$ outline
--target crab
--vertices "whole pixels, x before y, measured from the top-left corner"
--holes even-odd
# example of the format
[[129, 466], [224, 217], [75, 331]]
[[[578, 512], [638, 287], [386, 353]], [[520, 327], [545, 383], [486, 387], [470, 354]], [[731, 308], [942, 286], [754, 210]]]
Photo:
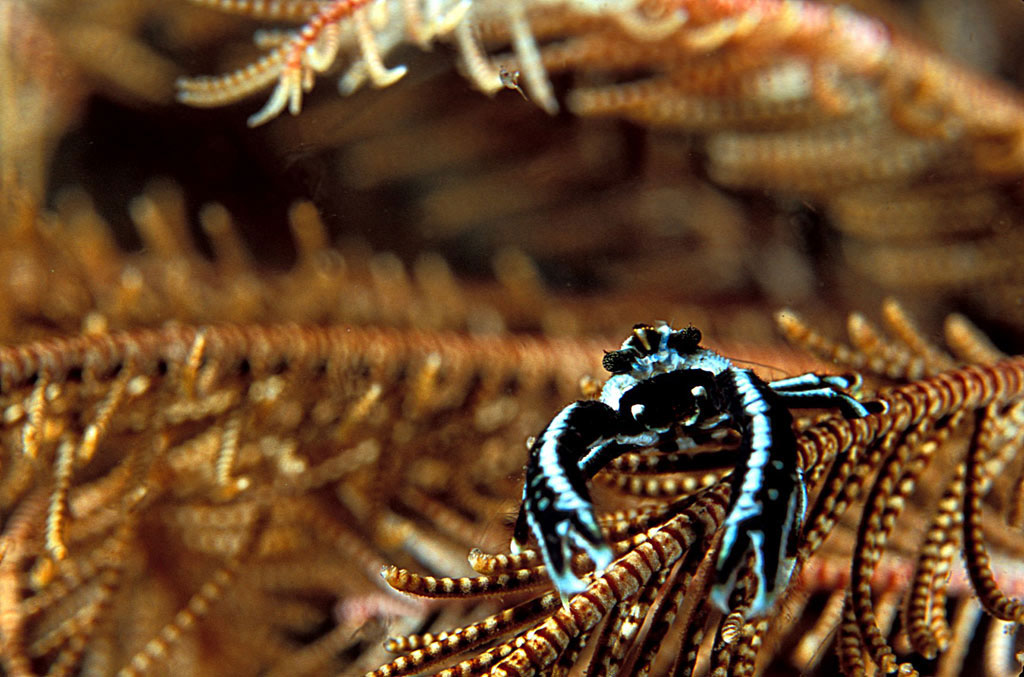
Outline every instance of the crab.
[[[735, 366], [729, 359], [700, 345], [702, 332], [691, 326], [679, 331], [662, 323], [636, 325], [620, 349], [605, 353], [602, 365], [610, 374], [597, 399], [577, 401], [563, 408], [531, 443], [520, 512], [512, 538], [512, 552], [522, 551], [532, 533], [554, 584], [564, 600], [588, 587], [569, 565], [575, 550], [588, 554], [599, 574], [613, 562], [613, 551], [603, 537], [586, 482], [619, 454], [650, 449], [684, 450], [698, 446], [698, 441], [732, 429], [739, 433], [737, 463], [731, 477], [731, 493], [714, 568], [711, 600], [723, 613], [742, 605], [747, 617], [766, 615], [786, 588], [796, 565], [796, 553], [807, 504], [807, 487], [798, 460], [791, 408], [836, 408], [848, 419], [884, 412], [884, 402], [861, 402], [847, 392], [859, 389], [859, 377], [810, 373], [768, 382], [749, 369]], [[745, 584], [742, 599], [733, 599], [742, 572], [749, 571], [754, 585]]]

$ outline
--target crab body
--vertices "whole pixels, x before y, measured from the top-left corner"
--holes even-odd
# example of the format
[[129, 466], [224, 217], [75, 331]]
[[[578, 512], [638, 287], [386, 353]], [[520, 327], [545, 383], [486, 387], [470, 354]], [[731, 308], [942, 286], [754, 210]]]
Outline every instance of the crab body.
[[[606, 353], [602, 364], [611, 374], [597, 399], [576, 401], [559, 412], [531, 445], [522, 505], [512, 542], [514, 552], [523, 547], [531, 534], [536, 538], [550, 576], [564, 599], [588, 586], [570, 567], [573, 551], [586, 552], [600, 573], [613, 561], [613, 552], [602, 535], [587, 488], [587, 480], [621, 453], [646, 449], [683, 450], [697, 445], [696, 439], [731, 429], [740, 434], [729, 507], [715, 564], [711, 600], [724, 611], [741, 607], [748, 616], [764, 616], [785, 589], [795, 567], [797, 545], [806, 507], [806, 484], [798, 462], [791, 407], [837, 407], [847, 417], [862, 417], [882, 410], [877, 402], [863, 404], [841, 390], [857, 386], [855, 378], [809, 374], [767, 383], [749, 369], [736, 367], [726, 358], [700, 345], [701, 333], [692, 327], [677, 331], [664, 324], [635, 326], [619, 350]], [[746, 570], [754, 581], [737, 594], [737, 586]]]

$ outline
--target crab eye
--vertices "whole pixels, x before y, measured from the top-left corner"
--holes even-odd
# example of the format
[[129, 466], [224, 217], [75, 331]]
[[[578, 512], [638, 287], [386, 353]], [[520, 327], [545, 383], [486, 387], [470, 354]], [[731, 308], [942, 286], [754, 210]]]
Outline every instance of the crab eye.
[[613, 374], [617, 374], [628, 373], [632, 368], [634, 359], [639, 356], [635, 350], [629, 349], [624, 349], [615, 351], [606, 352], [602, 360], [602, 365], [605, 370]]
[[698, 349], [702, 336], [700, 330], [692, 326], [686, 328], [677, 332], [673, 332], [668, 341], [668, 347], [676, 351], [681, 354], [689, 354], [694, 352]]

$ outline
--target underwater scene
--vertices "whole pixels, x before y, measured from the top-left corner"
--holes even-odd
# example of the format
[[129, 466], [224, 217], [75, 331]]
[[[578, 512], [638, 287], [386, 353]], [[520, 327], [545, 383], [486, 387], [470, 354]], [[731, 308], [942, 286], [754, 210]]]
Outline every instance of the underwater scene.
[[1024, 18], [1017, 0], [0, 0], [0, 675], [640, 676], [1022, 675], [1024, 660]]

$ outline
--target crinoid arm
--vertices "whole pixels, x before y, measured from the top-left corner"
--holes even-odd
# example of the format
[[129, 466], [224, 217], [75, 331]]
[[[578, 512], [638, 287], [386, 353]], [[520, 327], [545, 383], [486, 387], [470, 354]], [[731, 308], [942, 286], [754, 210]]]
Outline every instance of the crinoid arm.
[[526, 13], [524, 0], [490, 4], [463, 0], [452, 2], [425, 2], [418, 0], [333, 0], [326, 2], [305, 2], [298, 0], [279, 3], [196, 0], [199, 4], [224, 11], [264, 19], [285, 19], [302, 21], [302, 25], [253, 63], [223, 76], [182, 77], [178, 82], [178, 100], [190, 105], [208, 107], [232, 103], [274, 84], [274, 88], [263, 108], [249, 118], [249, 126], [262, 125], [287, 109], [293, 116], [301, 111], [303, 95], [312, 88], [315, 77], [336, 67], [340, 61], [347, 63], [338, 85], [342, 94], [349, 94], [368, 82], [376, 87], [389, 87], [406, 74], [405, 65], [389, 67], [383, 62], [389, 51], [406, 41], [428, 48], [437, 39], [451, 40], [460, 52], [470, 80], [484, 92], [492, 94], [503, 86], [499, 67], [487, 55], [475, 33], [474, 22], [493, 19], [507, 27], [510, 41], [532, 99], [548, 112], [555, 113], [558, 107]]
[[[249, 126], [258, 126], [277, 116], [287, 108], [292, 115], [300, 113], [303, 93], [310, 90], [315, 76], [333, 67], [343, 45], [350, 46], [357, 55], [342, 82], [349, 91], [366, 79], [377, 87], [385, 87], [395, 82], [405, 74], [405, 66], [387, 68], [383, 63], [383, 54], [398, 42], [388, 34], [378, 38], [371, 12], [388, 10], [383, 0], [336, 0], [325, 3], [295, 2], [272, 11], [265, 7], [268, 3], [244, 3], [240, 6], [231, 5], [230, 10], [263, 18], [282, 13], [305, 21], [302, 27], [253, 64], [223, 76], [183, 78], [178, 81], [179, 101], [198, 106], [217, 106], [236, 101], [264, 88], [276, 81], [272, 94], [262, 109], [249, 118]], [[214, 7], [224, 9], [224, 3], [213, 3]]]
[[[995, 536], [1007, 502], [987, 500], [987, 494], [1020, 495], [1021, 411], [1024, 401], [1024, 357], [1004, 357], [959, 318], [949, 325], [955, 356], [940, 354], [895, 313], [885, 318], [896, 339], [879, 334], [869, 353], [825, 340], [789, 314], [784, 334], [860, 367], [867, 384], [865, 402], [858, 399], [860, 375], [804, 375], [772, 382], [738, 382], [727, 424], [740, 429], [740, 442], [713, 448], [714, 439], [697, 448], [624, 451], [592, 479], [649, 498], [641, 507], [596, 516], [615, 559], [560, 606], [554, 591], [525, 602], [513, 597], [497, 615], [422, 645], [370, 674], [378, 677], [419, 673], [434, 663], [444, 663], [443, 674], [545, 674], [572, 666], [623, 674], [692, 674], [702, 664], [713, 674], [756, 674], [759, 665], [819, 674], [825, 637], [836, 635], [841, 672], [861, 675], [876, 665], [883, 671], [911, 674], [920, 662], [913, 653], [936, 659], [950, 674], [965, 674], [964, 657], [978, 653], [1019, 671], [1007, 641], [996, 641], [1006, 621], [985, 622], [976, 608], [1019, 623], [1019, 560], [1024, 550], [1010, 534]], [[486, 578], [506, 576], [508, 592], [521, 590], [519, 580], [536, 581], [537, 550], [526, 548], [518, 555], [472, 553], [471, 565]], [[734, 471], [713, 473], [703, 489], [667, 481], [609, 482], [607, 476], [706, 469], [708, 460], [732, 464]], [[801, 512], [796, 490], [773, 504], [767, 490], [799, 486], [802, 480], [812, 501]], [[902, 606], [905, 640], [894, 641], [889, 620]], [[828, 411], [782, 423], [792, 409], [823, 406]], [[772, 467], [786, 431], [791, 465]], [[929, 525], [923, 541], [900, 527], [904, 520]], [[788, 543], [767, 533], [789, 517]], [[992, 624], [988, 641], [972, 642], [976, 630]], [[984, 364], [957, 364], [967, 355], [986, 358]], [[620, 350], [606, 364], [624, 371]], [[966, 572], [955, 568], [958, 553], [965, 555]], [[913, 357], [928, 354], [924, 374]], [[779, 469], [779, 485], [767, 473]], [[889, 385], [876, 391], [879, 378]], [[803, 512], [803, 527], [793, 528]]]

